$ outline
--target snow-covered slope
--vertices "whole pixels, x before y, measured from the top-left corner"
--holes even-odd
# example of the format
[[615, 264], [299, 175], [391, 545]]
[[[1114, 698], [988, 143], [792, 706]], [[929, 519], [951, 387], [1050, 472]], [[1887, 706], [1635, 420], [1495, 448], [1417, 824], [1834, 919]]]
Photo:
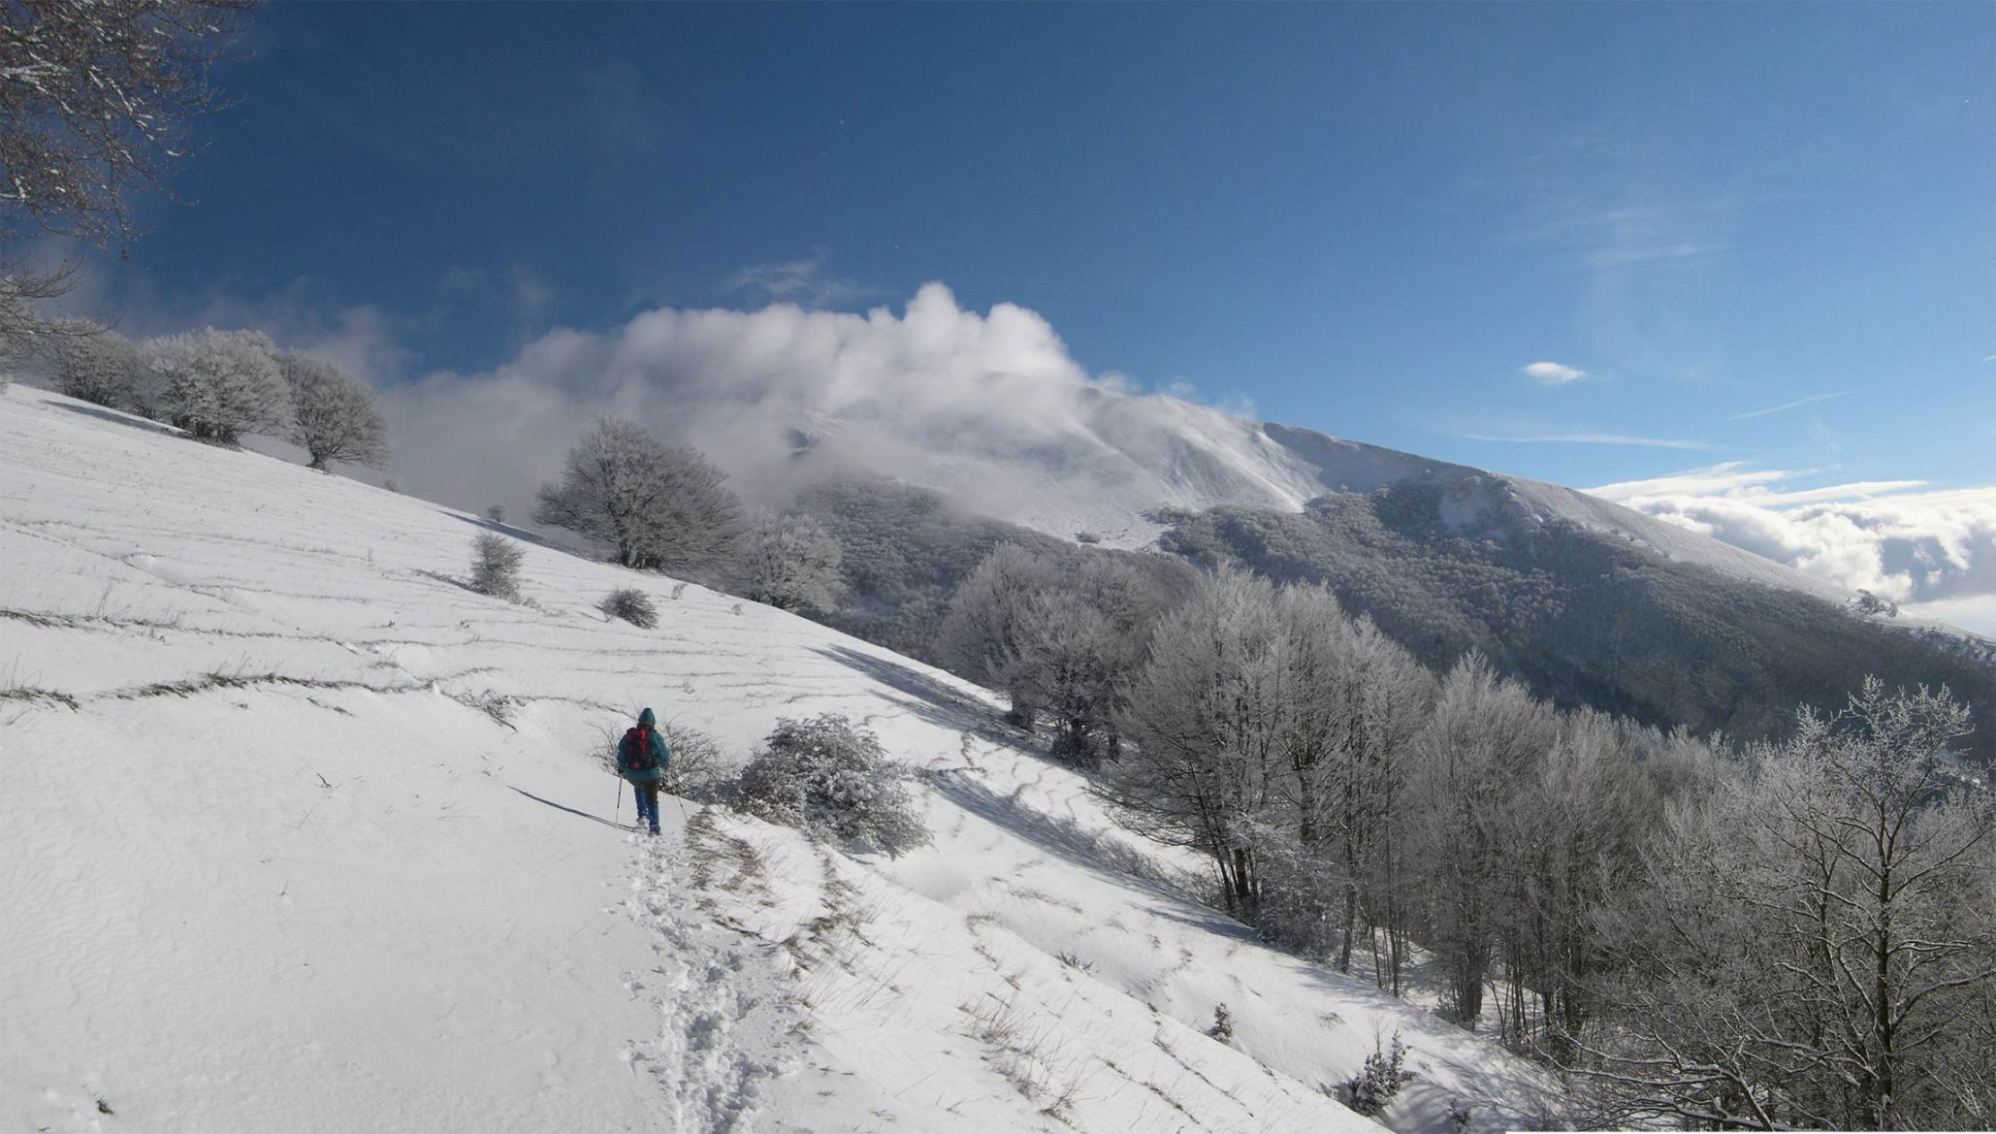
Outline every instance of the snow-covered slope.
[[[1467, 1105], [1479, 1131], [1530, 1124], [1554, 1090], [1538, 1069], [1356, 981], [1274, 951], [1192, 898], [1200, 865], [1118, 829], [1075, 777], [997, 732], [985, 694], [941, 673], [779, 612], [530, 545], [522, 605], [477, 596], [458, 584], [478, 522], [458, 513], [260, 456], [199, 446], [154, 426], [19, 386], [0, 396], [0, 825], [10, 846], [0, 872], [0, 1128], [30, 1130], [1373, 1130], [1325, 1093], [1399, 1030], [1420, 1076], [1382, 1120], [1396, 1131], [1448, 1131], [1450, 1107]], [[849, 855], [778, 827], [666, 800], [667, 837], [637, 840], [611, 822], [630, 808], [601, 762], [605, 740], [642, 704], [742, 755], [779, 717], [843, 711], [877, 730], [891, 753], [920, 769], [917, 794], [936, 841], [898, 859]], [[612, 587], [649, 590], [663, 615], [656, 631], [607, 622], [593, 606]], [[1221, 1002], [1236, 1020], [1230, 1045], [1205, 1034]]]
[[[1140, 547], [1153, 541], [1162, 529], [1144, 516], [1160, 508], [1198, 510], [1223, 505], [1290, 511], [1327, 492], [1367, 492], [1407, 483], [1432, 484], [1454, 493], [1455, 520], [1501, 537], [1506, 528], [1561, 520], [1739, 580], [1800, 591], [1838, 603], [1851, 596], [1845, 589], [1755, 553], [1571, 488], [1482, 470], [1270, 422], [1257, 423], [1172, 397], [1093, 390], [1064, 413], [1041, 421], [1044, 433], [1029, 442], [959, 430], [940, 445], [911, 434], [882, 440], [877, 422], [853, 423], [833, 414], [816, 414], [799, 433], [813, 439], [810, 455], [840, 466], [858, 465], [933, 490], [970, 509], [1065, 539], [1084, 532], [1113, 547]], [[753, 464], [752, 452], [732, 459]], [[745, 472], [751, 482], [771, 475]]]

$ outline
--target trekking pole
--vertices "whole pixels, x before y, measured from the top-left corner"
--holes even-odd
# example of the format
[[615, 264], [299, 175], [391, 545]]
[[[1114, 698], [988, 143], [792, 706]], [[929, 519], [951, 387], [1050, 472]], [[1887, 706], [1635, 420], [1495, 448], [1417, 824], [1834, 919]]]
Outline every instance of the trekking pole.
[[617, 787], [617, 796], [615, 816], [617, 825], [621, 827], [621, 792], [623, 780], [621, 776], [616, 777]]

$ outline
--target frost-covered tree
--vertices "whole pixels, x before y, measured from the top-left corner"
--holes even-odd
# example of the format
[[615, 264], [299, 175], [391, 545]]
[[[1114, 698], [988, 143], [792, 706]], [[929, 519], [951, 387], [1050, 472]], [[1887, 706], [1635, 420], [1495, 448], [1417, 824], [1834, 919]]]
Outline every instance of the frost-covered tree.
[[1442, 682], [1430, 721], [1416, 749], [1406, 826], [1412, 853], [1419, 857], [1427, 918], [1422, 933], [1443, 974], [1443, 1007], [1456, 1022], [1472, 1027], [1481, 1018], [1486, 985], [1498, 960], [1501, 910], [1497, 886], [1503, 874], [1510, 830], [1506, 806], [1540, 755], [1556, 741], [1558, 717], [1520, 685], [1500, 677], [1480, 655], [1472, 655], [1456, 665]]
[[63, 394], [107, 407], [133, 408], [135, 404], [135, 385], [142, 368], [142, 361], [136, 347], [119, 333], [97, 326], [94, 333], [67, 338], [57, 349], [52, 377], [54, 389]]
[[741, 508], [724, 484], [725, 476], [695, 449], [664, 444], [633, 422], [607, 418], [598, 422], [567, 455], [561, 479], [541, 487], [533, 519], [609, 543], [625, 567], [668, 571], [704, 571], [725, 565], [741, 536]]
[[290, 391], [294, 407], [294, 424], [291, 439], [309, 452], [311, 468], [326, 472], [334, 460], [380, 468], [388, 459], [387, 425], [371, 388], [334, 364], [308, 356], [286, 353], [279, 360], [280, 369]]
[[1707, 796], [1677, 805], [1644, 856], [1641, 883], [1606, 925], [1623, 973], [1607, 990], [1614, 1023], [1587, 1049], [1589, 1070], [1623, 1121], [1660, 1117], [1715, 1128], [1950, 1129], [1983, 1126], [1996, 1103], [1996, 1013], [1996, 856], [1990, 852], [1996, 817], [1988, 791], [1961, 774], [1950, 749], [1969, 729], [1968, 711], [1945, 691], [1890, 692], [1872, 678], [1832, 717], [1803, 710], [1793, 739], [1760, 749]]
[[828, 611], [836, 608], [842, 597], [842, 553], [837, 539], [816, 519], [800, 515], [785, 516], [765, 511], [755, 518], [743, 540], [737, 572], [742, 596], [785, 610], [807, 608]]
[[1197, 596], [1159, 621], [1147, 658], [1131, 684], [1122, 727], [1134, 748], [1106, 769], [1100, 789], [1139, 829], [1166, 842], [1199, 850], [1214, 860], [1229, 910], [1252, 920], [1263, 896], [1258, 834], [1272, 815], [1284, 772], [1281, 742], [1293, 704], [1287, 684], [1287, 636], [1283, 631], [1272, 584], [1246, 574], [1227, 569], [1203, 586]]
[[985, 684], [1006, 691], [1011, 704], [1009, 719], [1016, 724], [1031, 728], [1037, 708], [1022, 659], [1026, 612], [1034, 597], [1056, 590], [1059, 582], [1059, 568], [1054, 562], [1018, 545], [1006, 543], [994, 549], [956, 591], [940, 632], [945, 649], [964, 673]]
[[1288, 641], [1285, 660], [1291, 709], [1281, 743], [1288, 777], [1284, 797], [1293, 814], [1283, 833], [1294, 832], [1298, 870], [1286, 883], [1289, 901], [1301, 903], [1299, 911], [1322, 920], [1323, 941], [1340, 971], [1349, 971], [1358, 942], [1380, 928], [1388, 939], [1380, 973], [1387, 988], [1396, 990], [1408, 946], [1410, 904], [1404, 891], [1400, 824], [1413, 749], [1430, 713], [1432, 679], [1414, 659], [1366, 619], [1348, 619], [1325, 587], [1285, 587], [1276, 598]]
[[278, 363], [278, 351], [268, 336], [256, 331], [219, 331], [211, 328], [201, 332], [178, 334], [147, 340], [142, 347], [148, 368], [163, 380], [166, 419], [198, 438], [232, 446], [246, 433], [287, 434], [292, 426], [293, 402]]
[[741, 774], [737, 798], [744, 810], [768, 820], [845, 840], [865, 843], [895, 853], [926, 843], [929, 836], [903, 781], [902, 771], [887, 759], [876, 735], [842, 716], [829, 714], [806, 720], [782, 719]]
[[5, 0], [0, 3], [0, 227], [16, 235], [27, 224], [96, 242], [129, 239], [133, 233], [124, 195], [134, 187], [161, 182], [190, 150], [184, 138], [190, 122], [213, 109], [217, 98], [208, 81], [211, 66], [232, 39], [236, 14], [253, 7], [253, 0]]
[[1086, 765], [1116, 753], [1120, 740], [1114, 723], [1134, 671], [1142, 660], [1152, 627], [1170, 601], [1162, 587], [1124, 562], [1097, 553], [1060, 555], [1008, 543], [997, 546], [958, 589], [945, 616], [941, 635], [946, 655], [961, 672], [1006, 692], [1013, 705], [1007, 719], [1030, 728], [1043, 711], [1057, 727], [1053, 745], [1056, 754]]

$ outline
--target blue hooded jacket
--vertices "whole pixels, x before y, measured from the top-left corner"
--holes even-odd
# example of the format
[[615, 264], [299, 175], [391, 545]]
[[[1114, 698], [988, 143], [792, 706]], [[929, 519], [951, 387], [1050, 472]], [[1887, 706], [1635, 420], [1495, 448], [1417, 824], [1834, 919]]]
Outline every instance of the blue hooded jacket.
[[[669, 765], [671, 753], [666, 737], [655, 726], [656, 719], [652, 709], [648, 707], [642, 711], [636, 728], [627, 731], [619, 742], [617, 760], [618, 773], [636, 785], [657, 785]], [[638, 749], [640, 735], [647, 732], [650, 738], [649, 767], [636, 766], [644, 762], [643, 755]]]

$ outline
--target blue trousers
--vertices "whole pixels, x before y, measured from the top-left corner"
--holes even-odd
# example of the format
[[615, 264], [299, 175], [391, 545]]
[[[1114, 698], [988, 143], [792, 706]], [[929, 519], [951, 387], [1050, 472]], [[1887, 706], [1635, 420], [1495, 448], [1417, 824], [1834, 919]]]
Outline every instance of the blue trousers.
[[658, 801], [658, 786], [656, 782], [645, 783], [631, 782], [639, 819], [648, 823], [650, 833], [655, 835], [659, 833]]

